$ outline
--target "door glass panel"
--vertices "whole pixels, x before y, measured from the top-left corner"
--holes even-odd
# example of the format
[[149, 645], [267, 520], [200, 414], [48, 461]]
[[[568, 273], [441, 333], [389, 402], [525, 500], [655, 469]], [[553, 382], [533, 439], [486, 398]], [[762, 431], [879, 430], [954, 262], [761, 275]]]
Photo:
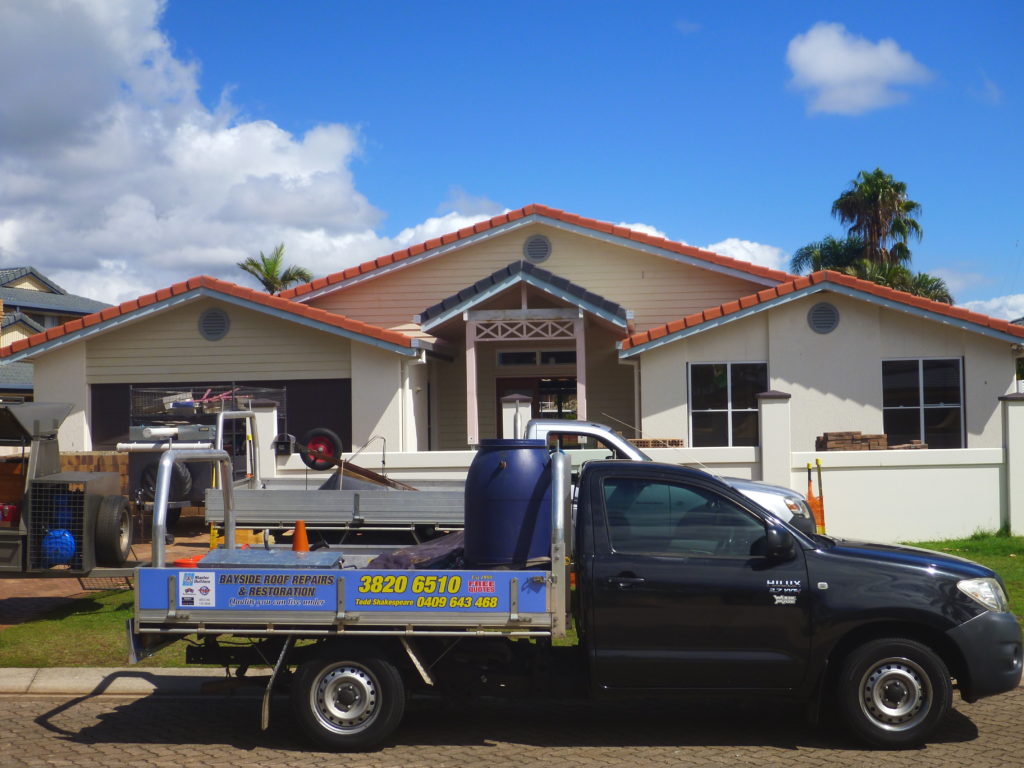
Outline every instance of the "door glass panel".
[[749, 557], [764, 534], [764, 526], [758, 519], [730, 500], [710, 490], [698, 487], [634, 478], [607, 478], [604, 482], [604, 495], [609, 535], [614, 551], [621, 553]]

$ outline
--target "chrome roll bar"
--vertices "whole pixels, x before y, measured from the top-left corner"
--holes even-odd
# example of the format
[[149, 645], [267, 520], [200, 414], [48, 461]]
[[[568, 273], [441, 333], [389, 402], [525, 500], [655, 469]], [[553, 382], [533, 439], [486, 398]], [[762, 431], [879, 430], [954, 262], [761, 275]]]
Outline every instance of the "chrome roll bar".
[[223, 495], [225, 547], [231, 549], [235, 548], [235, 520], [233, 502], [232, 464], [230, 456], [223, 450], [208, 449], [190, 450], [170, 449], [163, 453], [159, 461], [154, 498], [153, 511], [151, 555], [153, 567], [165, 567], [165, 543], [168, 503], [172, 470], [174, 463], [182, 461], [207, 462], [219, 464], [221, 477], [228, 480], [221, 483]]

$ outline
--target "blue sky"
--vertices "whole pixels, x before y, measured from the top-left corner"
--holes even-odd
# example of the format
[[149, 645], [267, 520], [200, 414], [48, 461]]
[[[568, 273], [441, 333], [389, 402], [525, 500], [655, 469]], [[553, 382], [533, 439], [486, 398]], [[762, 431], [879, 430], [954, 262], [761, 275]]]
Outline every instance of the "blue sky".
[[842, 230], [829, 207], [859, 170], [880, 167], [905, 183], [922, 208], [923, 241], [913, 244], [914, 268], [946, 277], [959, 303], [1006, 318], [1024, 315], [1024, 259], [1021, 208], [1024, 5], [1016, 3], [581, 2], [457, 3], [252, 2], [11, 0], [0, 14], [0, 135], [0, 265], [34, 263], [73, 290], [113, 302], [200, 272], [246, 282], [233, 262], [284, 240], [290, 259], [321, 275], [503, 210], [537, 202], [599, 219], [644, 226], [667, 237], [781, 267], [797, 247]]

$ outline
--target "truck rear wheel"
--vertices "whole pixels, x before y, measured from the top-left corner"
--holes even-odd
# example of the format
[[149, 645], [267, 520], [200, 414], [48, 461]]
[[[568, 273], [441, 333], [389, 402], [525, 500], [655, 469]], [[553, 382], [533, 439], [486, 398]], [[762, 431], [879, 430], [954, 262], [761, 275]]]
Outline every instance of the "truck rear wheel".
[[292, 684], [292, 702], [302, 728], [313, 741], [326, 748], [338, 751], [362, 751], [376, 746], [394, 731], [403, 716], [405, 705], [405, 691], [401, 675], [393, 664], [377, 656], [361, 653], [346, 655], [343, 650], [341, 656], [316, 658], [300, 665]]
[[871, 641], [852, 652], [843, 665], [839, 682], [839, 711], [848, 726], [859, 738], [876, 745], [893, 748], [911, 747], [923, 743], [950, 709], [952, 690], [949, 672], [943, 660], [926, 645], [910, 639], [889, 638]]

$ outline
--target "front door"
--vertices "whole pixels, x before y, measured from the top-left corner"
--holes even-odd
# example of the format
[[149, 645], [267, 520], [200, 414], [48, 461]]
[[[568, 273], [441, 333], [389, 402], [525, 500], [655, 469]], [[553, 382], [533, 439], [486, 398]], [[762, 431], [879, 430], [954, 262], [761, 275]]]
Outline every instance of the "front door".
[[797, 547], [796, 557], [788, 562], [772, 562], [758, 552], [764, 546], [765, 522], [736, 495], [712, 481], [691, 480], [633, 464], [592, 479], [589, 504], [602, 506], [605, 514], [597, 513], [593, 533], [595, 555], [589, 564], [592, 601], [588, 627], [595, 668], [595, 683], [601, 688], [680, 689], [793, 689], [802, 683], [809, 647], [809, 598], [804, 557]]
[[531, 412], [523, 415], [523, 426], [531, 418], [546, 418], [575, 419], [577, 414], [576, 393], [576, 377], [516, 377], [516, 378], [496, 378], [497, 416], [496, 420], [498, 436], [505, 437], [502, 426], [501, 399], [512, 394], [525, 395], [531, 399]]

